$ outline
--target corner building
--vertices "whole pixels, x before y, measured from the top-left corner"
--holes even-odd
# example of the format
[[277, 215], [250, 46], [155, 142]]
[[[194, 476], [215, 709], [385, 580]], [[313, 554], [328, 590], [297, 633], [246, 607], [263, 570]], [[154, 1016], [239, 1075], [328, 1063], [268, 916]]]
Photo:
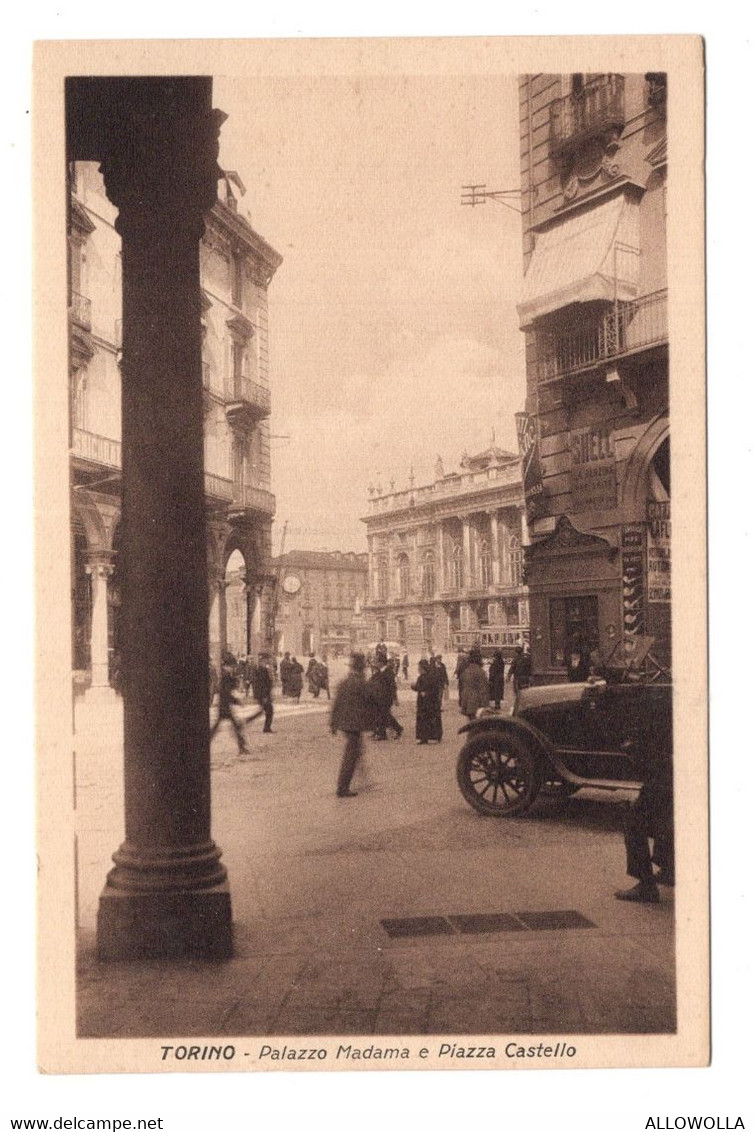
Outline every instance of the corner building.
[[616, 649], [630, 654], [639, 637], [653, 636], [652, 656], [669, 670], [671, 666], [671, 511], [666, 248], [666, 75], [638, 74], [525, 75], [519, 81], [524, 283], [518, 318], [526, 339], [527, 396], [519, 426], [529, 538], [525, 569], [529, 587], [533, 674], [539, 681], [563, 680], [567, 648], [577, 635], [606, 661]]
[[413, 654], [469, 648], [474, 643], [510, 652], [529, 636], [528, 590], [523, 581], [524, 502], [519, 457], [494, 446], [474, 456], [462, 458], [460, 470], [446, 473], [439, 457], [433, 483], [402, 491], [371, 489], [368, 515], [363, 518], [367, 528], [369, 596], [365, 611], [376, 640], [390, 641]]
[[281, 655], [287, 651], [300, 657], [313, 653], [325, 659], [347, 655], [350, 650], [364, 644], [361, 611], [365, 602], [367, 587], [367, 554], [351, 552], [323, 552], [293, 550], [273, 559], [273, 568], [278, 581], [275, 626], [276, 652]]
[[[228, 171], [219, 181], [218, 201], [207, 215], [200, 250], [201, 289], [196, 299], [201, 320], [204, 405], [204, 472], [209, 588], [208, 601], [211, 655], [216, 663], [229, 643], [248, 652], [272, 646], [271, 526], [276, 504], [270, 488], [268, 332], [267, 289], [282, 259], [238, 211], [238, 198], [245, 190], [237, 174]], [[110, 698], [113, 661], [120, 649], [120, 530], [122, 477], [121, 414], [122, 311], [121, 240], [115, 226], [117, 211], [106, 194], [102, 175], [96, 162], [74, 162], [69, 169], [69, 377], [72, 502], [73, 662], [75, 686], [88, 700]], [[226, 590], [244, 605], [239, 639], [230, 641]], [[165, 564], [169, 570], [171, 548], [165, 547]]]

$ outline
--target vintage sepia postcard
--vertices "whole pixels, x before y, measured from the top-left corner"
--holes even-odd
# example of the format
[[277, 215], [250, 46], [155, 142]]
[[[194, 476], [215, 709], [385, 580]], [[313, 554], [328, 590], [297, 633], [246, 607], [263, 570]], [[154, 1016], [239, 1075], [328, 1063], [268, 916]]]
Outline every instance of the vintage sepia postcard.
[[38, 637], [39, 1067], [47, 1073], [510, 1069], [697, 1066], [709, 1063], [706, 530], [702, 42], [693, 37], [37, 42], [34, 83], [36, 532]]

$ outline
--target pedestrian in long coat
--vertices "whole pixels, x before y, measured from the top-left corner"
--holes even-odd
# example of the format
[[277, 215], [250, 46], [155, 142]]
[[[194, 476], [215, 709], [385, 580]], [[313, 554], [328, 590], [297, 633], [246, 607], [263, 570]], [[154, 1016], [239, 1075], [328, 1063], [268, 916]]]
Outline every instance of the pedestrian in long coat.
[[333, 734], [340, 730], [346, 734], [346, 743], [338, 775], [336, 794], [339, 798], [356, 796], [356, 792], [350, 789], [351, 780], [363, 752], [362, 732], [372, 730], [377, 724], [379, 712], [370, 684], [365, 679], [365, 659], [363, 654], [355, 653], [351, 655], [349, 675], [337, 686], [331, 710], [330, 727]]
[[280, 662], [279, 668], [279, 672], [281, 684], [281, 692], [283, 696], [288, 696], [292, 693], [290, 692], [291, 670], [291, 662], [290, 653], [286, 652]]
[[417, 694], [415, 735], [417, 742], [424, 745], [431, 741], [440, 741], [442, 737], [441, 703], [442, 687], [437, 672], [432, 669], [430, 663], [424, 658], [419, 661], [419, 674], [417, 680], [411, 687]]
[[248, 718], [247, 723], [251, 723], [264, 713], [265, 719], [262, 733], [272, 733], [272, 724], [274, 711], [272, 698], [273, 684], [273, 675], [266, 656], [261, 656], [258, 664], [251, 667], [250, 682], [254, 697], [261, 709]]
[[493, 702], [496, 709], [500, 709], [501, 702], [504, 697], [504, 684], [505, 662], [501, 650], [497, 650], [490, 665], [488, 674], [489, 682], [489, 690], [490, 698]]
[[441, 711], [442, 709], [442, 701], [449, 698], [450, 687], [448, 673], [447, 669], [443, 661], [442, 654], [437, 654], [434, 658], [434, 663], [440, 685], [441, 701]]
[[378, 665], [369, 682], [373, 697], [378, 706], [380, 714], [375, 731], [375, 739], [386, 740], [388, 727], [395, 732], [397, 739], [403, 734], [403, 729], [393, 715], [391, 710], [397, 699], [397, 689], [393, 667], [388, 661], [387, 655], [382, 652], [376, 652], [376, 660]]
[[530, 686], [531, 678], [531, 658], [522, 646], [517, 646], [514, 657], [509, 668], [508, 679], [513, 681], [515, 693]]
[[480, 650], [473, 647], [468, 654], [468, 662], [464, 667], [460, 676], [459, 687], [459, 705], [461, 713], [467, 716], [470, 720], [474, 718], [478, 710], [489, 705], [489, 685], [488, 678], [482, 665], [482, 656]]
[[303, 682], [304, 668], [298, 661], [296, 657], [292, 657], [290, 662], [289, 671], [289, 695], [298, 701], [300, 699], [303, 687]]

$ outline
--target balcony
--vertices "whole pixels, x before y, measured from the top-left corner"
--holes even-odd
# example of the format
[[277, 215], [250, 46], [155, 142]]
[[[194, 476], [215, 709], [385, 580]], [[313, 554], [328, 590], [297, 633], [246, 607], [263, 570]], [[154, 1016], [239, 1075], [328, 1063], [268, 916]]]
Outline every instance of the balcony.
[[271, 398], [269, 389], [246, 378], [237, 377], [226, 391], [226, 415], [229, 423], [233, 426], [251, 429], [255, 423], [270, 416], [271, 408]]
[[79, 428], [72, 428], [72, 453], [74, 457], [87, 463], [112, 469], [121, 469], [121, 445], [119, 441], [104, 437]]
[[230, 479], [205, 471], [204, 475], [205, 495], [209, 500], [227, 503], [231, 503], [233, 499], [233, 484]]
[[91, 317], [91, 300], [76, 292], [72, 292], [70, 297], [69, 312], [70, 317], [73, 322], [84, 329], [90, 332], [92, 326]]
[[275, 497], [271, 492], [244, 484], [232, 483], [232, 511], [236, 512], [243, 511], [254, 511], [271, 518], [275, 513], [276, 506]]
[[551, 152], [554, 157], [563, 156], [574, 152], [589, 140], [603, 136], [618, 136], [624, 128], [625, 121], [624, 98], [624, 77], [618, 74], [604, 74], [587, 81], [583, 87], [552, 103], [550, 109], [551, 139]]
[[557, 333], [540, 333], [539, 338], [539, 357], [536, 363], [537, 381], [545, 382], [594, 367], [648, 348], [668, 343], [667, 308], [667, 290], [662, 290], [629, 302], [623, 302], [605, 311], [590, 323], [583, 323], [568, 331]]

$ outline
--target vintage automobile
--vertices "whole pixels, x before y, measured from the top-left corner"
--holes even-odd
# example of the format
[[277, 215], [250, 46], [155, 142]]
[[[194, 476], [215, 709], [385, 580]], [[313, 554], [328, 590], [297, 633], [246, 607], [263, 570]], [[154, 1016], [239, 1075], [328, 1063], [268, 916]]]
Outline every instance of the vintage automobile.
[[566, 796], [582, 788], [639, 789], [653, 760], [672, 758], [672, 699], [670, 682], [651, 681], [640, 676], [613, 673], [607, 678], [587, 682], [534, 686], [518, 692], [512, 715], [486, 711], [459, 730], [468, 737], [457, 761], [457, 782], [466, 801], [481, 814], [500, 817], [519, 817], [527, 812], [541, 792]]

